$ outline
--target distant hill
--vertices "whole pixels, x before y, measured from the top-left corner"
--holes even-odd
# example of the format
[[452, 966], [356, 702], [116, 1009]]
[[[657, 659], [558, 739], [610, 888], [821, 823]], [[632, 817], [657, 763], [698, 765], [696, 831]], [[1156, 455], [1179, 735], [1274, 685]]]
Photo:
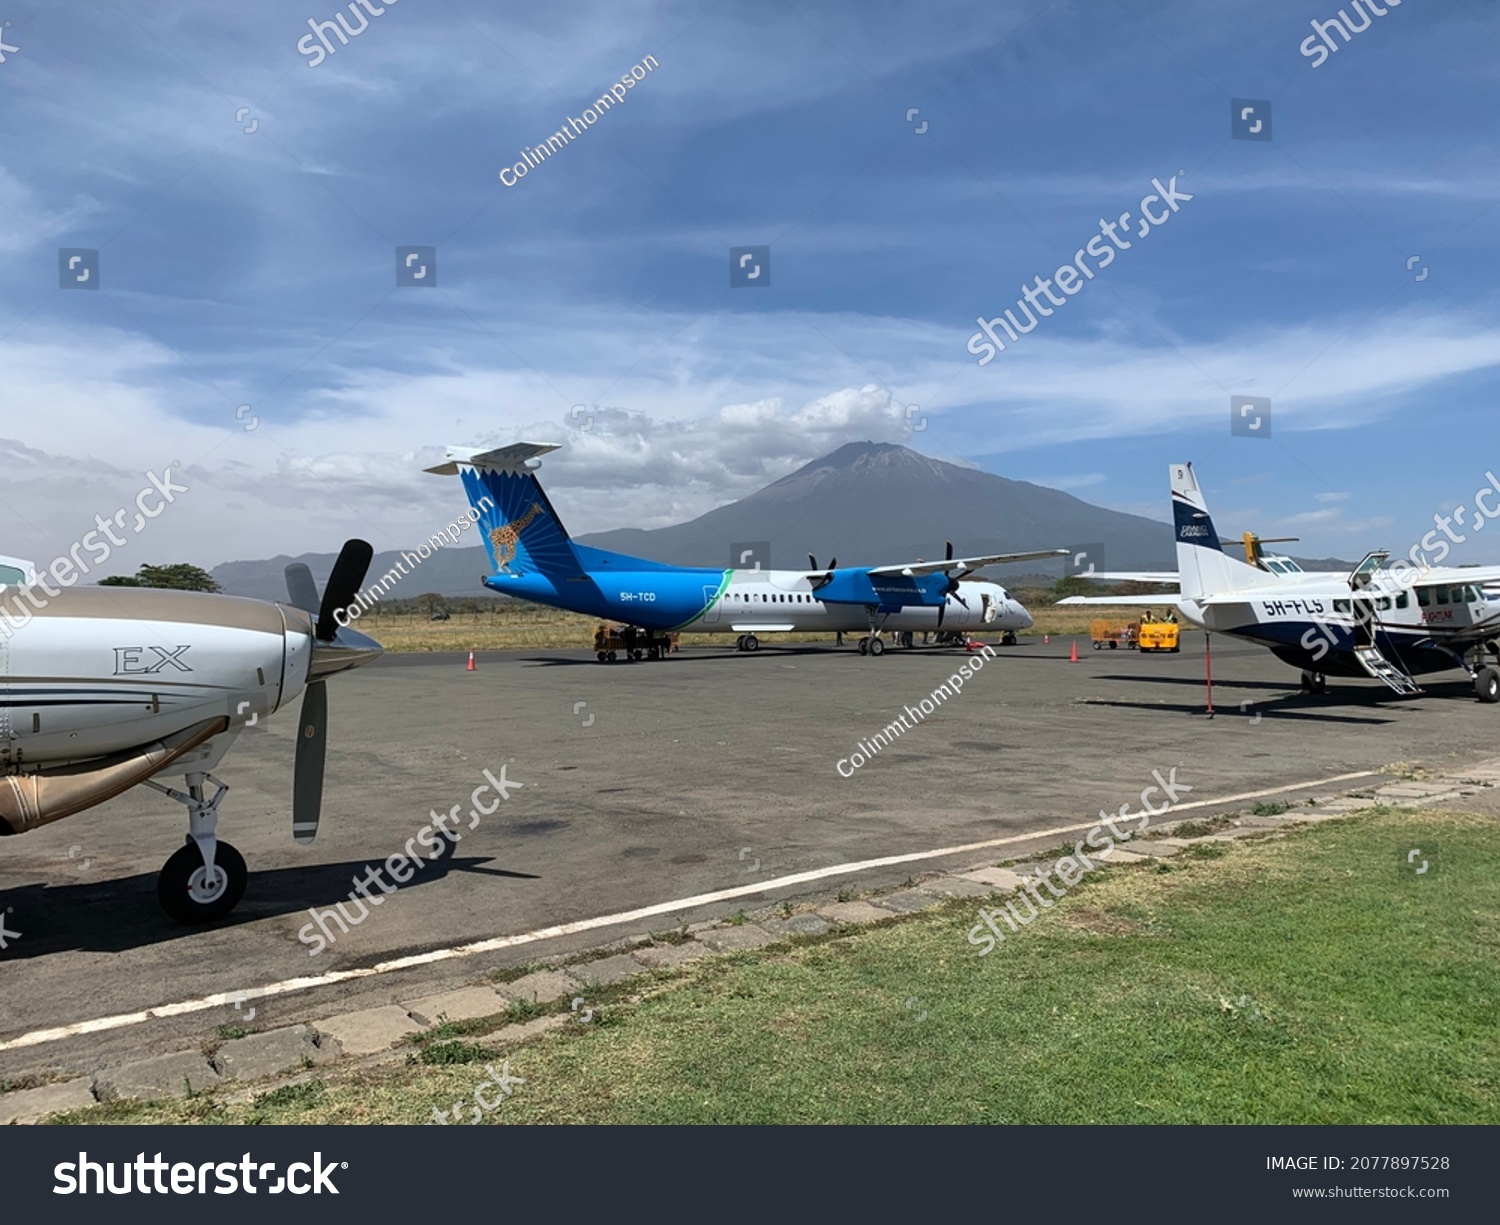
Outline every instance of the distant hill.
[[[489, 593], [482, 586], [482, 580], [491, 570], [485, 548], [477, 546], [449, 547], [432, 554], [409, 574], [401, 578], [382, 595], [384, 599], [411, 598], [431, 591], [450, 596], [483, 596]], [[287, 593], [284, 572], [285, 566], [297, 560], [309, 566], [320, 592], [324, 588], [338, 554], [334, 553], [310, 553], [293, 557], [282, 555], [268, 560], [227, 562], [210, 572], [225, 593], [262, 599], [286, 601]], [[376, 553], [368, 572], [366, 586], [376, 583], [395, 566], [401, 555], [400, 550]], [[467, 532], [467, 540], [475, 539], [473, 532]]]
[[[729, 565], [732, 544], [769, 543], [771, 566], [801, 569], [811, 550], [823, 566], [836, 557], [841, 565], [879, 564], [943, 556], [944, 540], [953, 539], [957, 556], [1061, 547], [1103, 546], [1102, 570], [1176, 569], [1172, 532], [1167, 523], [1097, 507], [1063, 492], [932, 459], [898, 444], [851, 443], [755, 493], [682, 524], [651, 530], [625, 528], [579, 537], [584, 544], [671, 564], [717, 567]], [[441, 549], [391, 588], [388, 598], [409, 598], [429, 591], [451, 596], [485, 594], [480, 581], [490, 568], [484, 549], [476, 546]], [[331, 570], [335, 553], [225, 563], [211, 572], [226, 593], [278, 600], [285, 598], [284, 567], [293, 560], [307, 563], [321, 589]], [[994, 572], [1012, 585], [1037, 574], [1060, 577], [1062, 568], [1035, 562]], [[399, 552], [378, 553], [371, 567], [369, 583], [394, 568]], [[1304, 568], [1348, 569], [1349, 563], [1325, 558]], [[557, 499], [559, 515], [567, 522], [566, 493]]]
[[898, 444], [850, 443], [753, 494], [686, 523], [653, 530], [621, 529], [579, 538], [589, 545], [673, 564], [719, 566], [728, 564], [732, 543], [768, 541], [772, 567], [801, 568], [811, 550], [823, 565], [836, 556], [841, 565], [877, 564], [943, 556], [944, 540], [953, 539], [957, 555], [1103, 544], [1107, 569], [1176, 568], [1171, 528], [1167, 523], [1097, 507], [1060, 491], [929, 458]]

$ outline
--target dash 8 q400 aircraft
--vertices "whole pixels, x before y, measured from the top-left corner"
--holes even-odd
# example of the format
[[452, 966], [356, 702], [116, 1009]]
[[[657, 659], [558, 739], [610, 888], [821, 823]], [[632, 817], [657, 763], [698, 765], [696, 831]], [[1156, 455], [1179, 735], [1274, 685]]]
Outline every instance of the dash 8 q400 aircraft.
[[[158, 898], [169, 915], [185, 923], [222, 919], [239, 902], [248, 881], [245, 861], [232, 845], [217, 838], [218, 807], [229, 789], [212, 774], [243, 729], [303, 695], [293, 780], [292, 833], [298, 843], [311, 843], [319, 823], [326, 738], [326, 678], [375, 659], [382, 650], [373, 640], [341, 625], [335, 616], [353, 602], [372, 557], [371, 545], [351, 539], [339, 555], [320, 602], [309, 568], [298, 562], [285, 568], [290, 600], [285, 604], [188, 591], [115, 587], [51, 587], [61, 564], [41, 573], [19, 559], [0, 558], [0, 835], [20, 834], [99, 805], [141, 783], [184, 805], [188, 819], [187, 842], [168, 859], [158, 878]], [[157, 779], [181, 775], [187, 789], [178, 792]]]
[[884, 631], [996, 631], [1010, 637], [1033, 622], [1027, 611], [998, 584], [966, 579], [979, 567], [1067, 555], [1065, 548], [954, 559], [951, 542], [944, 560], [869, 567], [810, 566], [807, 571], [716, 569], [674, 566], [593, 548], [571, 540], [528, 463], [558, 448], [556, 444], [520, 443], [492, 450], [449, 448], [445, 462], [425, 471], [462, 477], [493, 567], [484, 584], [497, 592], [646, 630], [736, 634], [739, 650], [756, 651], [762, 632], [862, 632], [861, 654], [882, 655]]

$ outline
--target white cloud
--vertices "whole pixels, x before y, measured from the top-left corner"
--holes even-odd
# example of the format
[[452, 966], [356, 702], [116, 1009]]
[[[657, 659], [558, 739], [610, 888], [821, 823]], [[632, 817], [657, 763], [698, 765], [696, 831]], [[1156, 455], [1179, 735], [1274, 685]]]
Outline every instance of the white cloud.
[[[209, 565], [228, 559], [332, 549], [352, 533], [391, 548], [425, 536], [463, 504], [457, 484], [422, 475], [446, 444], [492, 445], [526, 438], [566, 444], [546, 465], [550, 484], [565, 493], [558, 507], [573, 532], [680, 522], [753, 491], [848, 441], [905, 441], [931, 453], [950, 414], [962, 413], [964, 437], [993, 435], [988, 454], [1083, 438], [1127, 437], [1226, 426], [1227, 388], [1273, 395], [1277, 433], [1358, 425], [1395, 411], [1404, 396], [1429, 394], [1445, 380], [1500, 364], [1500, 353], [1469, 316], [1405, 314], [1355, 329], [1338, 320], [1168, 348], [1153, 341], [1033, 336], [983, 370], [955, 359], [962, 340], [950, 329], [912, 320], [852, 315], [618, 312], [602, 307], [571, 310], [565, 327], [547, 311], [458, 336], [431, 323], [418, 335], [371, 327], [335, 349], [339, 364], [318, 366], [322, 387], [285, 392], [264, 402], [227, 375], [207, 385], [201, 372], [219, 364], [201, 356], [191, 364], [160, 342], [110, 327], [25, 322], [0, 347], [6, 379], [6, 433], [15, 439], [3, 501], [0, 552], [53, 556], [139, 485], [140, 474], [178, 458], [196, 478], [191, 512], [153, 524], [151, 560], [178, 559]], [[253, 375], [269, 388], [299, 356], [274, 351]], [[1057, 488], [1087, 488], [1102, 482], [1102, 473], [1046, 477]], [[905, 404], [920, 403], [932, 433], [910, 434]], [[250, 432], [235, 420], [235, 403], [249, 403], [260, 424]], [[570, 417], [572, 404], [601, 404]]]

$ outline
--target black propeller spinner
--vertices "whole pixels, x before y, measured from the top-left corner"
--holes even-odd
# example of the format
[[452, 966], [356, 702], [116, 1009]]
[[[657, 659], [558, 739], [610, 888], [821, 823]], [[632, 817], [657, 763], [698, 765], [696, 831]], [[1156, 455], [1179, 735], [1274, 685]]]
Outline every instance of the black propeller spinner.
[[[951, 574], [944, 590], [944, 603], [938, 608], [937, 626], [942, 627], [946, 610], [946, 597], [953, 596], [965, 609], [969, 607], [966, 600], [960, 592], [960, 580], [975, 572], [972, 568], [967, 568], [955, 575]], [[954, 546], [952, 540], [946, 541], [945, 560], [952, 561], [954, 554]]]
[[[837, 557], [831, 559], [826, 571], [822, 574], [813, 576], [811, 581], [814, 592], [833, 580], [833, 571], [837, 569]], [[810, 552], [807, 556], [809, 561], [811, 570], [816, 571], [820, 568], [817, 563], [814, 555]]]

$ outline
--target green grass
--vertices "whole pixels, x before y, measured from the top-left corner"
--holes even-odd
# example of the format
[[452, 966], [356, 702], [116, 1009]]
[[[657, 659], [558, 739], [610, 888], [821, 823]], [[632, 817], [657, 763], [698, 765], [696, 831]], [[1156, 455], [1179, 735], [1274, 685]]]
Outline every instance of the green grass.
[[[314, 1095], [263, 1095], [252, 1108], [204, 1101], [102, 1106], [64, 1116], [68, 1121], [346, 1123], [427, 1121], [433, 1108], [467, 1098], [501, 1058], [523, 1080], [486, 1123], [1407, 1123], [1500, 1124], [1500, 1042], [1493, 1019], [1500, 1008], [1500, 833], [1493, 818], [1409, 810], [1388, 811], [1093, 874], [1030, 926], [981, 958], [965, 937], [976, 920], [974, 900], [957, 900], [927, 915], [708, 961], [620, 989], [605, 1025], [593, 1023], [474, 1062], [321, 1071], [327, 1086]], [[1400, 872], [1401, 847], [1441, 844], [1444, 874], [1420, 879]]]

